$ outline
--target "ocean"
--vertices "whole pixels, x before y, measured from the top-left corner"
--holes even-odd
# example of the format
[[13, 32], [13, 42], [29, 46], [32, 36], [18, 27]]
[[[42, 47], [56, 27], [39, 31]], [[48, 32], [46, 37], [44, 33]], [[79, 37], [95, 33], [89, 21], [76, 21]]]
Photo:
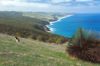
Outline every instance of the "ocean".
[[94, 31], [99, 33], [100, 31], [100, 12], [99, 14], [97, 13], [94, 13], [90, 14], [75, 14], [69, 17], [63, 18], [58, 21], [54, 22], [53, 22], [49, 25], [46, 26], [48, 27], [52, 30], [50, 31], [49, 32], [60, 35], [71, 38], [74, 33], [75, 33], [78, 28], [78, 27], [82, 27], [84, 29]]

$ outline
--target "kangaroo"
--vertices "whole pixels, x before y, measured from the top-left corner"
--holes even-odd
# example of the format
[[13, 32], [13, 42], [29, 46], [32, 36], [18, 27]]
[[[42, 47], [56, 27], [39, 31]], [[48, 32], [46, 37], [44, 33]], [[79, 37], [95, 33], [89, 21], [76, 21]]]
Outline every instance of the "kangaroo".
[[19, 41], [21, 40], [17, 37], [15, 37], [17, 43], [21, 42]]

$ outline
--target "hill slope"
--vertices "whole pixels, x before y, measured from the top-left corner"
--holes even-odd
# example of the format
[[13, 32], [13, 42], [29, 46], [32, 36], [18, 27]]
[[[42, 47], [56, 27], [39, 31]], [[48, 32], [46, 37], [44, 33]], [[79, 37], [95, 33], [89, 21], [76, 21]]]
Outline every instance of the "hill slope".
[[[21, 12], [23, 16], [32, 17], [30, 18], [35, 18], [45, 21], [56, 21], [57, 19], [65, 16], [69, 14], [67, 13], [63, 13], [51, 12]], [[20, 12], [19, 11], [19, 13], [20, 13]]]
[[[20, 12], [8, 12], [9, 11], [5, 12], [5, 11], [0, 12], [0, 25], [2, 21], [3, 24], [7, 24], [7, 25], [12, 24], [13, 26], [18, 26], [18, 25], [20, 26], [23, 27], [22, 25], [24, 25], [24, 27], [29, 28], [29, 27], [27, 27], [27, 25], [30, 26], [31, 28], [34, 28], [38, 30], [47, 31], [49, 29], [45, 25], [49, 24], [48, 22], [44, 21], [43, 20], [37, 19], [36, 18], [30, 18], [30, 17], [22, 16]], [[8, 23], [10, 23], [8, 24]], [[21, 24], [23, 24], [21, 25]], [[13, 24], [12, 23], [13, 23]], [[25, 25], [26, 24], [26, 25]]]
[[16, 43], [15, 38], [14, 40], [14, 36], [11, 36], [0, 34], [0, 66], [100, 66], [100, 64], [94, 64], [86, 62], [75, 60], [72, 59], [66, 56], [65, 49], [66, 46], [61, 45], [57, 45], [45, 43], [32, 40], [28, 39], [20, 38], [21, 42], [20, 44]]

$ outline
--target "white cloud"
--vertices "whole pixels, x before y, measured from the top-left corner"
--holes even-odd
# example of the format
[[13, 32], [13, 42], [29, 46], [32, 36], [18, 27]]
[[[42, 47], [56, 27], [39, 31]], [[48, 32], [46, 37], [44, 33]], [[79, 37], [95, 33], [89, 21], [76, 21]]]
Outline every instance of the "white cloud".
[[67, 2], [71, 2], [73, 0], [51, 0], [51, 3], [56, 3]]
[[65, 3], [67, 4], [63, 4], [66, 5], [73, 5], [70, 3]]
[[67, 2], [71, 2], [73, 0], [64, 0]]
[[[63, 3], [65, 4], [61, 3], [60, 2], [62, 2], [66, 1], [66, 0], [59, 0], [60, 1], [58, 2], [59, 1], [57, 0], [56, 0], [57, 2], [55, 2], [60, 4], [56, 5], [52, 4], [54, 5], [46, 3], [38, 3], [30, 2], [32, 3], [26, 2], [24, 0], [24, 2], [16, 0], [17, 1], [12, 1], [8, 0], [10, 1], [0, 1], [0, 10], [5, 11], [34, 11], [43, 12], [41, 11], [50, 12], [60, 12], [75, 13], [83, 13], [84, 11], [84, 13], [88, 12], [86, 13], [99, 12], [100, 14], [99, 10], [100, 12], [100, 5], [98, 6], [90, 6], [82, 5], [81, 3], [77, 4], [77, 2], [74, 3], [78, 5], [74, 6], [72, 6], [73, 4], [69, 1], [71, 0], [68, 1], [68, 0], [67, 1], [68, 3]], [[92, 2], [88, 5], [93, 5]]]
[[76, 2], [83, 2], [92, 1], [94, 0], [76, 0]]
[[62, 3], [59, 5], [67, 6], [71, 6], [73, 4], [71, 3]]
[[1, 1], [17, 1], [21, 2], [32, 1], [30, 2], [35, 1], [42, 1], [40, 0], [0, 0]]
[[16, 7], [16, 6], [23, 7], [34, 7], [45, 8], [49, 7], [49, 4], [43, 3], [31, 3], [25, 2], [13, 1], [1, 1], [1, 5], [4, 6], [9, 7], [7, 6], [11, 6]]
[[1, 1], [0, 4], [1, 2], [0, 6], [0, 10], [5, 11], [49, 11], [47, 12], [51, 11], [54, 12], [59, 11], [57, 12], [61, 11], [66, 8], [66, 7], [58, 5], [53, 5], [45, 3], [30, 3], [26, 2], [12, 1]]
[[0, 0], [1, 1], [27, 1], [25, 0]]
[[75, 13], [100, 13], [99, 10], [100, 12], [100, 6], [86, 6], [79, 4], [78, 6], [72, 7], [68, 7], [66, 8], [66, 12]]

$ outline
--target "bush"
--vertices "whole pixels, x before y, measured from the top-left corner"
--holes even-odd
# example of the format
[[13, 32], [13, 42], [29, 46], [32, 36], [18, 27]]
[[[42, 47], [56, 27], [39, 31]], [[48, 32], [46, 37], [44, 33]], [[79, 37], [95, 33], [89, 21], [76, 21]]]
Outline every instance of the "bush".
[[22, 34], [18, 33], [17, 32], [16, 36], [20, 36]]
[[44, 39], [43, 36], [39, 35], [37, 38], [37, 40], [41, 41], [45, 41], [45, 37]]
[[53, 38], [49, 38], [47, 41], [51, 43], [55, 43], [54, 39]]
[[28, 38], [32, 39], [33, 37], [31, 34]]
[[86, 30], [83, 30], [80, 26], [77, 32], [76, 30], [76, 32], [72, 37], [69, 43], [68, 44], [67, 48], [66, 49], [67, 54], [68, 52], [68, 56], [73, 57], [77, 59], [78, 59], [90, 62], [96, 63], [100, 63], [100, 50], [99, 52], [100, 48], [100, 46], [98, 49], [97, 45], [98, 47], [98, 43], [95, 38], [97, 37], [97, 34], [94, 33]]
[[67, 39], [63, 37], [64, 38], [61, 38], [57, 39], [56, 43], [59, 44], [60, 44], [64, 43], [68, 41], [68, 39]]

